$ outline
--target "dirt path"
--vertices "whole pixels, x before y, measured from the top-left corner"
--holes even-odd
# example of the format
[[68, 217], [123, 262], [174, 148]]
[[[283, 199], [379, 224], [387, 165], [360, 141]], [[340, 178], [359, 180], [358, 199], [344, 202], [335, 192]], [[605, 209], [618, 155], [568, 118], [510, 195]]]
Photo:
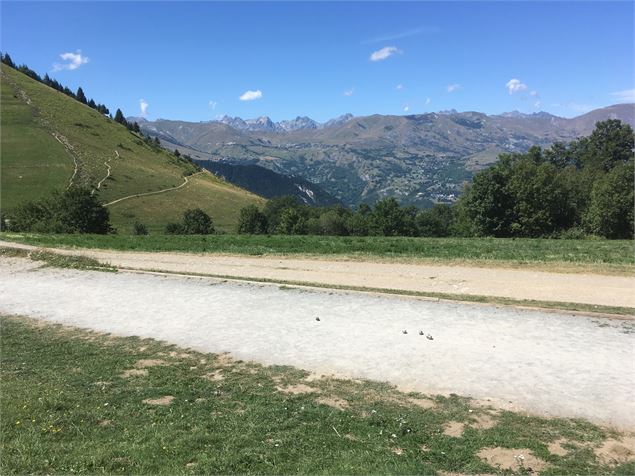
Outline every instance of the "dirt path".
[[[635, 400], [631, 397], [635, 382], [635, 324], [631, 321], [607, 320], [507, 308], [334, 292], [284, 289], [271, 285], [224, 283], [216, 279], [45, 269], [34, 269], [38, 264], [25, 259], [1, 258], [0, 263], [0, 313], [25, 315], [115, 334], [150, 337], [207, 352], [230, 352], [237, 358], [271, 364], [290, 365], [320, 373], [388, 381], [405, 390], [444, 394], [455, 393], [480, 399], [491, 398], [496, 406], [525, 409], [538, 414], [585, 418], [629, 429], [635, 428]], [[419, 335], [420, 330], [434, 339]]]
[[156, 191], [143, 193], [139, 194], [135, 194], [121, 198], [115, 200], [108, 203], [104, 204], [104, 206], [109, 206], [120, 202], [129, 199], [139, 197], [152, 195], [164, 193], [182, 188], [188, 183], [188, 178], [189, 178], [200, 174], [204, 172], [198, 172], [189, 176], [185, 176], [182, 184], [175, 187], [168, 188]]
[[[378, 263], [358, 261], [330, 261], [326, 259], [301, 259], [278, 257], [258, 257], [205, 254], [128, 252], [101, 250], [56, 250], [60, 253], [85, 255], [117, 267], [141, 270], [160, 270], [172, 272], [278, 281], [337, 286], [376, 288], [403, 291], [491, 296], [524, 300], [579, 303], [606, 306], [635, 307], [635, 276], [615, 276], [584, 274], [558, 273], [530, 270], [394, 263]], [[35, 249], [36, 247], [0, 241], [0, 245]]]
[[[111, 174], [111, 169], [110, 162], [112, 159], [112, 157], [105, 161], [104, 164], [107, 168], [107, 172], [106, 176], [99, 181], [96, 187], [96, 190], [99, 190], [103, 182], [109, 178]], [[119, 153], [115, 150], [116, 159], [120, 157]]]

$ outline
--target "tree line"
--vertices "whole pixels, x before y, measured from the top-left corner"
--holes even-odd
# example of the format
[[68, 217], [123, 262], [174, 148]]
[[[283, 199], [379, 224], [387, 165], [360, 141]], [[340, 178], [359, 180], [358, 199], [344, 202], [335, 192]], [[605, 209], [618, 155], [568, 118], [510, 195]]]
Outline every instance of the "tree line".
[[393, 198], [386, 198], [373, 205], [361, 204], [354, 210], [340, 206], [316, 208], [302, 204], [292, 197], [271, 198], [262, 210], [251, 204], [240, 211], [238, 232], [252, 234], [303, 234], [369, 236], [425, 236], [560, 237], [578, 238], [591, 234], [607, 238], [633, 238], [633, 217], [634, 137], [632, 127], [616, 119], [597, 123], [592, 135], [568, 143], [556, 143], [548, 148], [533, 147], [526, 153], [501, 154], [496, 164], [476, 174], [471, 184], [467, 185], [457, 203], [452, 205], [438, 204], [429, 209], [420, 210], [412, 206], [402, 206]]

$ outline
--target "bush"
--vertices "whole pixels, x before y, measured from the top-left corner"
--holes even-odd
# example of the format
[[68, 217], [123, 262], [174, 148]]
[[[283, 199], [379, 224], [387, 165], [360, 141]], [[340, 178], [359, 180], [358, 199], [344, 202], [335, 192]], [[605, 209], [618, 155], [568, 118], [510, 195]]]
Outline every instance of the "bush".
[[165, 234], [172, 235], [180, 235], [185, 234], [184, 231], [182, 224], [178, 223], [168, 223], [165, 227], [164, 232], [165, 230]]
[[183, 215], [183, 230], [185, 234], [210, 234], [214, 233], [212, 218], [201, 209], [197, 208], [195, 209], [190, 209], [185, 211]]
[[141, 236], [142, 235], [147, 235], [149, 234], [146, 225], [137, 221], [133, 224], [133, 235]]
[[81, 187], [72, 187], [61, 193], [55, 192], [52, 197], [26, 203], [15, 210], [10, 216], [8, 222], [9, 231], [52, 233], [84, 233], [105, 234], [113, 231], [109, 221], [109, 212], [89, 189]]

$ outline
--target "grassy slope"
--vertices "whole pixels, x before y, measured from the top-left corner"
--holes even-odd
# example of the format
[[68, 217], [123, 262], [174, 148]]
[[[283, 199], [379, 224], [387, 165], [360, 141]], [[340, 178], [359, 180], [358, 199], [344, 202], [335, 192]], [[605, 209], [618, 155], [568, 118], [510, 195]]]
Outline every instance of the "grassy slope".
[[[0, 470], [4, 474], [102, 473], [141, 474], [202, 474], [219, 473], [280, 474], [303, 473], [350, 474], [434, 474], [440, 471], [472, 474], [502, 472], [477, 456], [481, 448], [502, 446], [529, 457], [526, 448], [548, 464], [541, 474], [633, 474], [634, 464], [611, 465], [599, 461], [593, 449], [618, 433], [580, 420], [546, 419], [478, 406], [466, 398], [404, 394], [385, 384], [332, 379], [306, 380], [306, 372], [288, 367], [263, 367], [254, 363], [232, 361], [223, 356], [187, 351], [148, 339], [114, 337], [17, 318], [0, 318], [2, 326], [1, 409], [0, 431], [3, 447]], [[308, 387], [312, 393], [285, 394], [281, 389], [300, 384]], [[464, 423], [466, 429], [452, 436], [443, 432], [451, 422]], [[166, 406], [143, 403], [147, 399], [157, 399], [170, 395], [174, 399]], [[566, 454], [554, 454], [548, 445], [559, 439]], [[480, 418], [491, 422], [489, 429], [477, 425]], [[143, 368], [142, 360], [162, 364]], [[434, 404], [430, 409], [416, 403]], [[530, 474], [527, 466], [518, 473]]]
[[[73, 172], [73, 154], [80, 165], [75, 182], [94, 187], [107, 173], [106, 161], [112, 166], [111, 177], [104, 182], [100, 190], [100, 197], [105, 203], [132, 194], [149, 192], [180, 185], [184, 175], [194, 172], [193, 166], [178, 159], [164, 150], [147, 145], [136, 135], [90, 108], [2, 64], [2, 208], [8, 210], [20, 203], [49, 194], [52, 190], [65, 188]], [[235, 225], [239, 208], [248, 203], [261, 203], [262, 199], [250, 193], [207, 175], [203, 175], [173, 194], [169, 192], [144, 199], [135, 198], [113, 206], [111, 210], [113, 222], [124, 233], [129, 232], [130, 224], [137, 219], [157, 229], [169, 221], [176, 221], [185, 208], [199, 206], [212, 215], [220, 226], [230, 228]], [[52, 135], [53, 131], [64, 136], [74, 149], [72, 156]], [[26, 98], [32, 103], [27, 105]]]

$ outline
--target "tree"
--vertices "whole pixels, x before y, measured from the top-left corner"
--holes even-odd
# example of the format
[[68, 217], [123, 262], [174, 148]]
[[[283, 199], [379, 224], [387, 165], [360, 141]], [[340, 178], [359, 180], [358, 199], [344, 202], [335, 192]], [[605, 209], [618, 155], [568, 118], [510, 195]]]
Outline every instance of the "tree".
[[413, 236], [415, 228], [414, 220], [416, 213], [416, 209], [412, 207], [402, 208], [395, 198], [391, 197], [380, 200], [376, 203], [371, 216], [371, 225], [373, 233], [385, 236]]
[[178, 149], [176, 149], [174, 150], [174, 154], [176, 157], [180, 157], [181, 154], [180, 153]]
[[88, 103], [87, 102], [87, 99], [81, 87], [79, 87], [76, 94], [76, 99], [80, 102], [84, 104]]
[[82, 187], [72, 187], [61, 193], [56, 192], [51, 197], [32, 202], [28, 202], [14, 210], [10, 217], [9, 223], [11, 231], [27, 231], [53, 233], [86, 233], [105, 234], [112, 231], [109, 221], [109, 212], [89, 189]]
[[201, 209], [197, 208], [195, 209], [190, 209], [185, 211], [183, 215], [183, 230], [185, 234], [211, 234], [215, 232], [213, 225], [212, 218]]
[[140, 127], [138, 123], [136, 122], [135, 121], [132, 125], [132, 128], [133, 132], [140, 133]]
[[8, 53], [5, 53], [2, 57], [2, 62], [7, 65], [13, 68], [15, 68], [16, 67], [14, 63]]
[[127, 125], [127, 122], [121, 110], [118, 108], [115, 114], [114, 120], [116, 120], [114, 121], [123, 125]]
[[590, 205], [585, 217], [586, 228], [591, 233], [608, 238], [621, 239], [631, 239], [634, 235], [634, 220], [633, 205], [634, 201], [633, 178], [635, 172], [634, 161], [630, 160], [629, 162], [615, 166], [611, 171], [595, 182], [591, 194]]
[[296, 197], [290, 196], [282, 196], [280, 197], [275, 197], [267, 201], [263, 210], [263, 213], [267, 219], [268, 229], [268, 233], [281, 233], [278, 230], [278, 225], [280, 221], [281, 215], [286, 208], [297, 208], [300, 206]]
[[476, 174], [470, 186], [461, 197], [461, 205], [465, 211], [466, 215], [470, 220], [475, 233], [479, 236], [489, 236], [502, 237], [511, 236], [511, 226], [514, 221], [513, 212], [513, 198], [507, 186], [511, 173], [513, 157], [508, 154], [501, 154], [497, 163], [493, 166]]
[[238, 229], [238, 233], [245, 234], [263, 234], [267, 232], [267, 217], [254, 205], [248, 205], [240, 210]]
[[154, 141], [155, 145], [160, 146], [160, 141], [158, 137], [159, 136], [155, 136]]
[[455, 209], [449, 205], [441, 204], [437, 204], [429, 209], [420, 211], [417, 215], [416, 220], [417, 231], [419, 236], [436, 237], [441, 237], [450, 236], [455, 220]]
[[319, 215], [318, 221], [319, 233], [323, 235], [332, 236], [342, 236], [348, 234], [347, 221], [346, 214], [336, 209], [330, 209]]
[[615, 119], [611, 119], [596, 123], [595, 129], [589, 137], [581, 140], [580, 142], [583, 148], [581, 155], [584, 166], [596, 170], [608, 171], [616, 165], [629, 161], [633, 156], [633, 150], [635, 146], [635, 138], [631, 126]]
[[302, 235], [307, 233], [307, 218], [300, 212], [299, 208], [293, 207], [295, 208], [285, 208], [280, 215], [279, 222], [276, 228], [276, 233], [291, 235]]

